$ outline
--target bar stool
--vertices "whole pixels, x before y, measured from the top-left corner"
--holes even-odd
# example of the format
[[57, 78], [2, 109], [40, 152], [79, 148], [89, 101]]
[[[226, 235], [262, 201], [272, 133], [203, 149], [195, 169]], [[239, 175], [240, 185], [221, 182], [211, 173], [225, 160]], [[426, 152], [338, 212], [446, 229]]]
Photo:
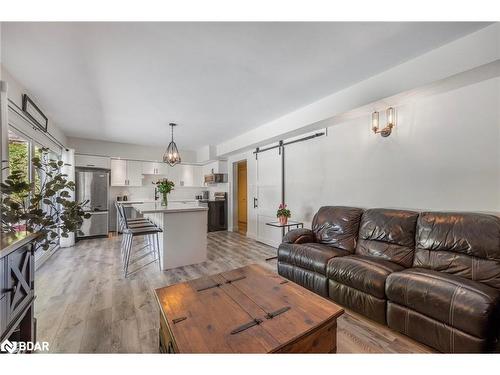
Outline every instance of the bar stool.
[[[134, 228], [150, 226], [155, 226], [152, 222], [146, 218], [127, 218], [127, 222], [130, 228]], [[118, 213], [118, 217], [119, 231], [123, 233], [123, 231], [126, 227], [125, 220], [126, 217], [125, 210], [121, 204], [118, 204], [115, 200], [115, 207]], [[124, 243], [127, 236], [122, 236], [121, 247], [120, 246], [122, 257], [124, 254]], [[148, 241], [148, 238], [145, 239]]]
[[126, 278], [128, 275], [128, 268], [130, 263], [133, 241], [134, 237], [144, 237], [145, 239], [146, 245], [136, 251], [139, 251], [147, 247], [152, 251], [150, 251], [156, 258], [151, 263], [157, 261], [161, 272], [161, 267], [159, 251], [159, 241], [158, 234], [163, 231], [153, 223], [146, 219], [138, 220], [134, 220], [130, 223], [126, 216], [123, 206], [119, 205], [117, 206], [120, 221], [120, 228], [123, 224], [122, 235], [123, 233], [122, 244], [122, 253], [124, 265], [124, 273]]

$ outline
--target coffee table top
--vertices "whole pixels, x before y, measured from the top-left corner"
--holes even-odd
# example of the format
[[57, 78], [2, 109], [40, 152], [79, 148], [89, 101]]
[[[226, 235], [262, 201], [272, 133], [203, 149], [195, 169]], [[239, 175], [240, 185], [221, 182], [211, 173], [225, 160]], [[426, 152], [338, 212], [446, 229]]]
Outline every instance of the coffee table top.
[[161, 313], [168, 325], [179, 352], [184, 353], [264, 353], [274, 351], [306, 334], [310, 331], [335, 319], [345, 311], [341, 307], [276, 274], [258, 265], [251, 265], [226, 272], [158, 289], [155, 292]]

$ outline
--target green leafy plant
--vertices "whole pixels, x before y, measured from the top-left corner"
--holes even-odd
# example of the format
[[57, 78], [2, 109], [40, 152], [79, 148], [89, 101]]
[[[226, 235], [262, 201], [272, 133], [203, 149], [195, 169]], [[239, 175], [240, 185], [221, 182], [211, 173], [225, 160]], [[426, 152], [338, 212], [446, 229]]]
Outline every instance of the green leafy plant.
[[285, 217], [290, 218], [291, 216], [291, 211], [288, 209], [286, 204], [281, 203], [277, 211], [277, 217]]
[[[64, 164], [61, 160], [47, 159], [42, 156], [32, 157], [32, 163], [39, 180], [37, 184], [28, 182], [24, 171], [19, 169], [13, 170], [1, 185], [2, 189], [1, 216], [2, 232], [7, 233], [18, 232], [22, 230], [29, 232], [37, 232], [39, 235], [36, 240], [40, 247], [45, 250], [57, 242], [58, 235], [67, 238], [70, 233], [79, 231], [84, 219], [89, 218], [90, 214], [84, 212], [83, 208], [88, 202], [76, 202], [71, 199], [70, 191], [74, 191], [75, 184], [67, 179], [68, 175], [61, 173], [61, 168]], [[49, 150], [41, 149], [41, 156]]]
[[166, 179], [168, 178], [162, 178], [164, 179], [160, 179], [155, 182], [153, 182], [157, 187], [158, 191], [162, 194], [162, 203], [163, 205], [167, 205], [168, 198], [168, 194], [173, 190], [174, 190], [175, 184], [173, 181]]
[[160, 179], [155, 182], [153, 182], [157, 187], [158, 191], [163, 194], [169, 194], [173, 189], [174, 191], [175, 184], [173, 181], [166, 179], [168, 178], [162, 178], [164, 179]]

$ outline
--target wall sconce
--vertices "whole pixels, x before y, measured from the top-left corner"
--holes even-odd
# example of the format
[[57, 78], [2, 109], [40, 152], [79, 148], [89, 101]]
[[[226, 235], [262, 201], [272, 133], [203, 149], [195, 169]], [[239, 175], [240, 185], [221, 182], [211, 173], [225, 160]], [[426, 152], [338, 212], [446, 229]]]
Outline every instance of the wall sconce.
[[372, 130], [375, 134], [379, 134], [383, 137], [388, 137], [391, 133], [394, 126], [394, 117], [395, 115], [394, 108], [390, 107], [386, 110], [386, 117], [387, 123], [385, 127], [381, 129], [379, 127], [379, 112], [376, 111], [372, 113]]

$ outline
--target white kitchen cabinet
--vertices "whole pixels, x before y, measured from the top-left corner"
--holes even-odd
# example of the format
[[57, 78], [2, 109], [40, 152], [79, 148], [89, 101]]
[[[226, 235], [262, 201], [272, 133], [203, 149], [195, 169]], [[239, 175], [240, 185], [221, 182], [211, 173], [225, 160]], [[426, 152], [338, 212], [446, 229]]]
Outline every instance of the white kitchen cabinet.
[[181, 165], [180, 174], [180, 182], [181, 186], [189, 187], [194, 186], [193, 166], [189, 165]]
[[108, 157], [99, 156], [91, 155], [75, 154], [75, 166], [78, 167], [102, 168], [106, 169], [110, 169], [110, 158]]
[[142, 162], [138, 161], [131, 160], [127, 160], [127, 178], [128, 182], [127, 186], [142, 186], [142, 181], [143, 177], [142, 172]]
[[142, 163], [142, 174], [145, 175], [152, 175], [165, 176], [165, 178], [168, 174], [169, 168], [171, 168], [168, 164], [161, 162], [153, 162], [145, 161], [143, 162]]
[[201, 166], [196, 166], [193, 166], [193, 186], [196, 187], [200, 187], [204, 186], [204, 182], [203, 167]]
[[111, 159], [111, 186], [127, 186], [127, 161], [122, 159]]
[[202, 183], [203, 180], [202, 167], [200, 166], [178, 164], [178, 165], [169, 168], [167, 177], [172, 180], [173, 180], [177, 187], [199, 187], [203, 186]]
[[162, 177], [166, 177], [168, 176], [168, 172], [171, 168], [168, 164], [164, 163], [158, 163], [157, 170], [158, 168], [158, 174], [162, 176]]
[[158, 169], [158, 163], [156, 162], [151, 162], [146, 161], [142, 162], [142, 174], [145, 175], [154, 175], [159, 174]]
[[172, 167], [168, 165], [167, 166], [167, 172], [166, 177], [170, 180], [174, 182], [175, 186], [176, 187], [180, 187], [181, 175], [181, 165], [178, 164]]
[[142, 163], [139, 161], [119, 159], [111, 159], [111, 186], [142, 186]]

